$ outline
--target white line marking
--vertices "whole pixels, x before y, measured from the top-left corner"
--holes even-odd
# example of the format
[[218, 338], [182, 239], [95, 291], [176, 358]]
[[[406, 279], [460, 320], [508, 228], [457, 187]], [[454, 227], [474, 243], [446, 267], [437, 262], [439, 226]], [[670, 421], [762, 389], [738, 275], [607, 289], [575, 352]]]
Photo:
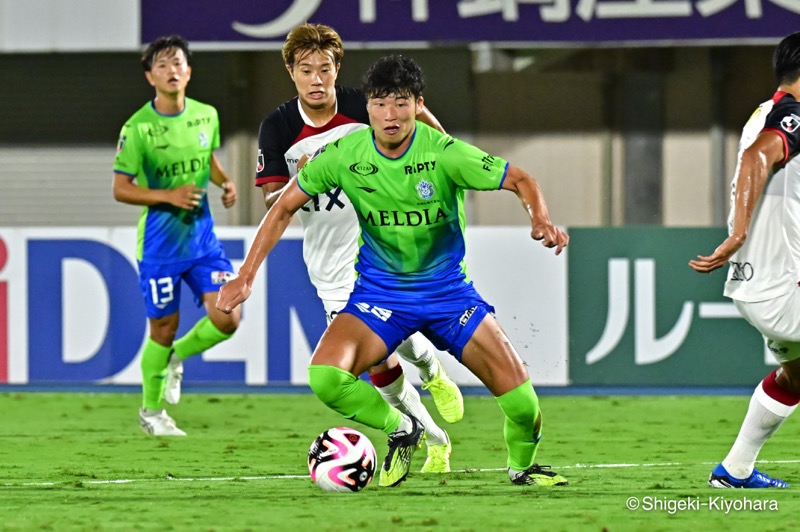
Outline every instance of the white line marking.
[[[89, 485], [102, 485], [168, 481], [185, 482], [209, 482], [242, 481], [277, 480], [294, 479], [309, 479], [309, 475], [266, 475], [264, 476], [246, 476], [179, 478], [170, 476], [158, 478], [131, 479], [91, 480], [72, 479], [59, 482], [43, 482], [3, 483], [0, 487], [30, 487], [53, 486], [78, 482]], [[660, 463], [644, 463], [640, 464], [632, 463], [604, 464], [580, 464], [560, 466], [552, 466], [555, 470], [570, 469], [637, 468], [705, 465], [715, 465], [719, 462], [703, 462], [690, 464], [681, 462], [662, 462]], [[483, 468], [479, 469], [467, 469], [451, 471], [455, 473], [471, 473], [501, 471], [505, 472], [506, 468]], [[798, 464], [800, 460], [758, 460], [757, 464]]]

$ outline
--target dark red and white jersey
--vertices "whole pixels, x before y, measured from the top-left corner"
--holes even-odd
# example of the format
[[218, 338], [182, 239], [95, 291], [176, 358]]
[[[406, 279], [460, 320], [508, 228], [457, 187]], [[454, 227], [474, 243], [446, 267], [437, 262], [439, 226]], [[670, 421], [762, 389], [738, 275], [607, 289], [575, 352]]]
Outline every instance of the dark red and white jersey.
[[[303, 155], [310, 155], [323, 146], [350, 133], [369, 127], [365, 96], [359, 89], [336, 87], [336, 115], [323, 127], [316, 127], [303, 111], [297, 97], [285, 102], [263, 120], [259, 130], [257, 168], [255, 185], [260, 186], [267, 183], [286, 183], [297, 174], [297, 163]], [[353, 206], [343, 192], [338, 189], [313, 197], [297, 214], [304, 231], [304, 257], [311, 280], [322, 300], [347, 300], [355, 279], [354, 262], [358, 249], [359, 226]]]
[[[725, 285], [725, 295], [734, 299], [747, 302], [765, 301], [798, 289], [800, 278], [800, 157], [796, 157], [800, 148], [800, 103], [792, 96], [784, 92], [777, 92], [772, 98], [761, 104], [751, 116], [743, 130], [739, 146], [739, 162], [743, 151], [750, 146], [761, 132], [768, 131], [778, 134], [783, 140], [785, 159], [774, 167], [753, 213], [745, 243], [730, 259], [729, 275]], [[732, 232], [736, 206], [736, 183], [734, 178], [731, 188], [731, 205], [728, 228]]]

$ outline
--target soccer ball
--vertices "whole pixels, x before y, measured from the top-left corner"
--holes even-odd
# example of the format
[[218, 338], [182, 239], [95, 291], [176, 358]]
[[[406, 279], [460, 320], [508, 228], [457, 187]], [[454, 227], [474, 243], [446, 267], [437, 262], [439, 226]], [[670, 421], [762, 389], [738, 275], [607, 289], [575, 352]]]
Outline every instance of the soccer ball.
[[326, 491], [341, 492], [356, 492], [366, 487], [372, 479], [376, 470], [376, 454], [373, 444], [365, 435], [351, 428], [345, 427], [337, 427], [326, 430], [315, 439], [308, 452], [308, 465], [311, 478], [319, 487]]

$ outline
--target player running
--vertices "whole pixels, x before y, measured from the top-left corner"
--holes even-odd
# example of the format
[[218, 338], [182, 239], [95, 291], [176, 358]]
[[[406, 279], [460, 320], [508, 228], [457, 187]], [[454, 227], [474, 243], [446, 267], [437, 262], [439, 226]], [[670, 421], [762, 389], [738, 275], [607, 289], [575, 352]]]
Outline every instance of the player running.
[[699, 255], [688, 263], [698, 272], [708, 273], [727, 264], [729, 268], [723, 295], [731, 298], [742, 316], [762, 334], [768, 347], [780, 365], [757, 385], [738, 435], [726, 458], [712, 470], [708, 482], [714, 488], [787, 488], [787, 483], [757, 470], [754, 465], [761, 448], [795, 410], [800, 401], [800, 304], [800, 159], [796, 156], [800, 151], [800, 31], [783, 39], [774, 52], [773, 65], [778, 85], [777, 91], [754, 112], [744, 127], [739, 146], [739, 161], [732, 183], [731, 206], [728, 224], [729, 236], [708, 256]]
[[[236, 202], [236, 189], [212, 152], [220, 145], [218, 114], [214, 107], [186, 97], [186, 88], [191, 76], [191, 55], [186, 41], [177, 35], [157, 39], [147, 47], [142, 56], [146, 79], [155, 88], [155, 98], [140, 109], [127, 121], [121, 131], [114, 166], [113, 194], [117, 201], [143, 206], [139, 220], [136, 258], [138, 262], [140, 288], [145, 301], [150, 331], [141, 358], [143, 402], [139, 415], [141, 429], [154, 436], [186, 436], [163, 408], [163, 400], [173, 405], [179, 401], [183, 359], [207, 350], [232, 336], [240, 322], [240, 310], [225, 314], [214, 307], [217, 290], [233, 273], [233, 268], [216, 236], [206, 191], [210, 181], [223, 189], [222, 202], [227, 209]], [[198, 305], [204, 305], [207, 313], [183, 337], [173, 342], [179, 323], [179, 305], [182, 281], [191, 289]]]
[[[264, 119], [260, 127], [256, 185], [262, 188], [268, 208], [273, 204], [291, 177], [297, 174], [299, 163], [319, 148], [350, 133], [367, 128], [369, 122], [364, 94], [359, 89], [345, 88], [335, 85], [344, 51], [340, 37], [334, 29], [321, 24], [302, 24], [288, 34], [282, 49], [283, 61], [297, 89], [297, 96], [281, 105]], [[297, 212], [304, 229], [304, 256], [310, 277], [324, 306], [328, 321], [345, 306], [355, 281], [354, 264], [358, 249], [359, 227], [351, 202], [339, 187], [315, 196]], [[447, 432], [437, 426], [420, 399], [419, 393], [405, 378], [396, 355], [392, 354], [386, 361], [369, 370], [370, 380], [390, 404], [419, 419], [425, 428], [428, 456], [422, 470], [425, 474], [450, 472], [451, 443]], [[457, 386], [446, 374], [436, 355], [433, 345], [422, 335], [414, 334], [397, 348], [397, 354], [418, 368], [424, 389], [429, 390], [442, 417], [450, 424], [463, 418], [463, 398]], [[424, 109], [421, 116], [429, 124], [442, 128], [431, 114]]]
[[287, 227], [292, 216], [313, 196], [341, 187], [353, 203], [360, 224], [362, 241], [356, 265], [358, 278], [345, 308], [333, 319], [315, 351], [309, 367], [309, 384], [321, 401], [344, 416], [389, 434], [389, 450], [381, 469], [381, 486], [396, 485], [408, 475], [411, 459], [422, 432], [418, 420], [405, 415], [382, 400], [377, 391], [355, 377], [385, 358], [406, 338], [418, 330], [469, 368], [495, 396], [505, 418], [503, 432], [508, 451], [508, 476], [513, 484], [549, 486], [568, 484], [564, 477], [533, 462], [542, 434], [540, 407], [526, 368], [493, 315], [494, 309], [480, 297], [467, 275], [465, 265], [463, 197], [466, 190], [509, 190], [519, 195], [531, 220], [531, 236], [559, 254], [568, 243], [568, 236], [552, 224], [543, 195], [536, 181], [521, 169], [415, 120], [423, 108], [423, 73], [413, 60], [398, 55], [379, 59], [365, 74], [363, 82], [371, 128], [359, 131], [323, 147], [288, 185], [262, 222], [237, 278], [221, 288], [217, 308], [230, 313], [249, 296], [256, 271]]

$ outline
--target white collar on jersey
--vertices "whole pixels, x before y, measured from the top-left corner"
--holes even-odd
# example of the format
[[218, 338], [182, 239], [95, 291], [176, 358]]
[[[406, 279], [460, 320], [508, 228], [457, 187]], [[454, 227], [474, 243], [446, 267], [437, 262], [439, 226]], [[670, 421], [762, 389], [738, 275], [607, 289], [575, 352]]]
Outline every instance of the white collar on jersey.
[[[306, 125], [317, 128], [322, 126], [316, 126], [303, 110], [299, 96], [297, 102], [298, 109], [302, 119]], [[335, 102], [335, 106], [334, 117], [338, 112], [338, 97]]]

